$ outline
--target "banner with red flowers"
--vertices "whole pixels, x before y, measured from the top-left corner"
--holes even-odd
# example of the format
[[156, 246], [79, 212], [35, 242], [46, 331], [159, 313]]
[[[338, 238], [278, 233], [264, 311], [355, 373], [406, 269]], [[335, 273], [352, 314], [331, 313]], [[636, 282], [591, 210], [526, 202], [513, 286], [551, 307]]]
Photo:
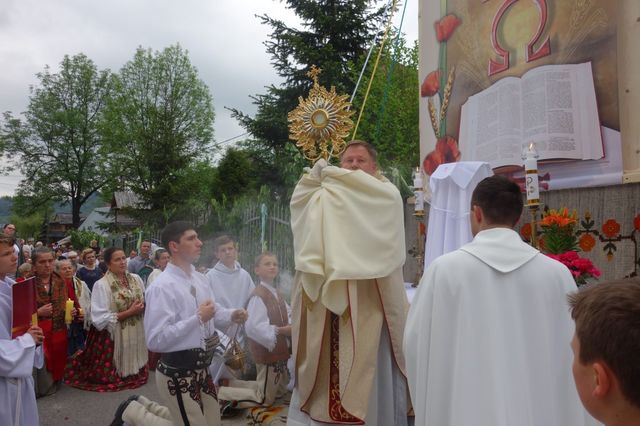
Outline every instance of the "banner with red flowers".
[[467, 0], [421, 0], [420, 37], [420, 120], [421, 156], [425, 173], [429, 176], [439, 164], [456, 161], [461, 157], [458, 146], [461, 107], [469, 97], [487, 88], [500, 79], [511, 76], [521, 76], [528, 70], [542, 65], [592, 62], [601, 125], [619, 131], [617, 67], [617, 6], [615, 1], [601, 0], [566, 2], [543, 0], [489, 0], [471, 2]]

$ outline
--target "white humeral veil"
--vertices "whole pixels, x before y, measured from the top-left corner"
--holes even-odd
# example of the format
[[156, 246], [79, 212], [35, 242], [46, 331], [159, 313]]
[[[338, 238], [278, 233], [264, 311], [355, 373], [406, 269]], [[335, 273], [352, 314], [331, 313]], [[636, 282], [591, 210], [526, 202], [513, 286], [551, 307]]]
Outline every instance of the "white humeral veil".
[[494, 175], [489, 163], [469, 161], [441, 164], [432, 175], [429, 180], [429, 184], [432, 194], [430, 205], [425, 254], [424, 269], [428, 267], [435, 258], [452, 251], [471, 241], [473, 237], [471, 232], [469, 218], [471, 196], [473, 191], [479, 182], [485, 178]]
[[339, 345], [335, 353], [339, 353], [339, 395], [342, 406], [346, 411], [369, 424], [402, 425], [407, 421], [407, 398], [402, 337], [408, 304], [402, 278], [402, 268], [405, 258], [404, 231], [402, 200], [396, 187], [386, 179], [371, 176], [361, 171], [353, 171], [331, 166], [322, 167], [322, 159], [309, 174], [303, 176], [296, 186], [291, 203], [291, 218], [295, 250], [296, 274], [292, 296], [292, 334], [297, 377], [288, 419], [289, 425], [338, 423], [329, 416], [328, 408], [332, 402], [329, 397], [329, 374], [331, 314], [339, 317]]

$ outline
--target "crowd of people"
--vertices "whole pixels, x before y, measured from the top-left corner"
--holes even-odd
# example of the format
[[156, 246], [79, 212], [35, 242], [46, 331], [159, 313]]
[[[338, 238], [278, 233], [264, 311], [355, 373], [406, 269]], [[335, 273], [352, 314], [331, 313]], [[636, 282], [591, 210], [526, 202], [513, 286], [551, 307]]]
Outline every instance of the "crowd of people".
[[[238, 244], [227, 234], [214, 239], [215, 262], [204, 274], [195, 267], [204, 246], [192, 224], [178, 220], [164, 227], [159, 246], [147, 240], [128, 254], [120, 247], [98, 248], [97, 243], [79, 252], [15, 241], [15, 226], [5, 224], [0, 242], [0, 417], [9, 424], [38, 425], [36, 398], [53, 394], [63, 384], [85, 390], [107, 392], [140, 388], [153, 370], [160, 402], [136, 394], [120, 404], [111, 425], [219, 425], [226, 412], [271, 404], [293, 389], [287, 420], [291, 426], [327, 424], [493, 426], [528, 425], [590, 425], [599, 420], [607, 425], [640, 425], [640, 283], [636, 280], [605, 281], [578, 291], [568, 269], [522, 241], [513, 228], [522, 214], [523, 204], [519, 186], [505, 178], [495, 175], [482, 180], [471, 194], [469, 215], [473, 241], [431, 262], [410, 305], [401, 279], [405, 254], [401, 199], [396, 188], [378, 173], [375, 150], [363, 141], [350, 142], [337, 168], [320, 161], [297, 184], [291, 202], [296, 274], [290, 305], [278, 288], [278, 256], [266, 251], [258, 256], [250, 272], [238, 264]], [[14, 277], [34, 277], [38, 322], [17, 338], [11, 338], [12, 286]], [[73, 300], [72, 321], [65, 320], [65, 303]]]

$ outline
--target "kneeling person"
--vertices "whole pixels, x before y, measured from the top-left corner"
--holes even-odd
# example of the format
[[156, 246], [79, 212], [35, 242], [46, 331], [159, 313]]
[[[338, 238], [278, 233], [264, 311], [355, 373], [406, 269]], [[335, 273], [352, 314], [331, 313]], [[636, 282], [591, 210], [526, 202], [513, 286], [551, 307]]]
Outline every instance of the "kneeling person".
[[164, 271], [147, 290], [146, 299], [149, 307], [145, 312], [144, 322], [148, 349], [162, 354], [156, 370], [156, 384], [161, 397], [175, 422], [193, 425], [220, 425], [220, 415], [215, 387], [208, 369], [215, 348], [219, 341], [215, 330], [216, 326], [224, 328], [232, 322], [243, 323], [248, 316], [244, 309], [225, 309], [213, 302], [214, 298], [205, 276], [197, 272], [192, 264], [200, 255], [202, 245], [191, 223], [179, 221], [168, 224], [162, 232], [162, 244], [171, 254], [171, 260]]
[[287, 367], [287, 362], [290, 356], [289, 346], [287, 338], [291, 336], [291, 326], [289, 322], [290, 308], [283, 298], [273, 286], [275, 278], [278, 274], [278, 264], [276, 255], [266, 252], [257, 257], [255, 265], [255, 272], [260, 281], [252, 293], [247, 304], [247, 309], [249, 316], [245, 328], [251, 354], [257, 365], [257, 381], [251, 381], [231, 380], [228, 387], [221, 387], [218, 392], [220, 400], [233, 401], [240, 408], [250, 407], [263, 405], [268, 406], [273, 404], [276, 398], [283, 396], [286, 392], [289, 381], [289, 373]]

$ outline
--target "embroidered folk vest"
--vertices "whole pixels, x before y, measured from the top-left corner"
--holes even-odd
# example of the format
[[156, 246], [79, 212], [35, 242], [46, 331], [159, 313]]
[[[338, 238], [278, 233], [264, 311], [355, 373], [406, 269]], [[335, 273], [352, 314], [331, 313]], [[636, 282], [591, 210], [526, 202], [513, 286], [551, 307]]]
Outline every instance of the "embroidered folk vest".
[[[261, 364], [272, 364], [279, 361], [286, 361], [290, 358], [286, 336], [280, 335], [276, 335], [276, 344], [273, 351], [269, 352], [267, 348], [249, 338], [247, 338], [251, 354], [255, 362]], [[253, 296], [259, 296], [266, 307], [270, 324], [279, 327], [288, 325], [288, 316], [285, 301], [281, 298], [277, 299], [268, 289], [261, 285], [256, 286], [249, 299]]]

